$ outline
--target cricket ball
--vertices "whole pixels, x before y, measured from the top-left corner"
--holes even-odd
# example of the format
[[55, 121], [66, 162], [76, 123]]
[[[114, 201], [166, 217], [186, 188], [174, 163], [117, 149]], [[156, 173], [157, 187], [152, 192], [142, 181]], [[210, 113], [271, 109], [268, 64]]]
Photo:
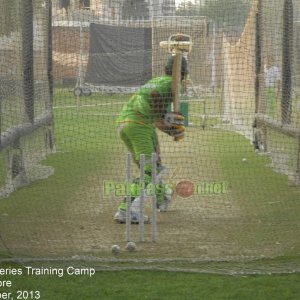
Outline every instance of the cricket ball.
[[119, 254], [120, 250], [120, 246], [118, 245], [113, 245], [111, 248], [112, 253], [116, 255], [117, 254]]
[[136, 250], [136, 246], [135, 242], [128, 242], [125, 248], [127, 250], [131, 252], [137, 251]]
[[178, 183], [175, 188], [175, 193], [181, 197], [186, 198], [187, 198], [193, 195], [195, 190], [194, 184], [191, 182], [187, 180], [185, 180]]

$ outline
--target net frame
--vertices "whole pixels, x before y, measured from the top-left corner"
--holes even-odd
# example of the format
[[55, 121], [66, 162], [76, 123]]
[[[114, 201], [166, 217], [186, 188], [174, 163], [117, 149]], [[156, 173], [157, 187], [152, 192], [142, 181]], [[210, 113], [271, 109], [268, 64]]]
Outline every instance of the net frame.
[[[230, 252], [232, 244], [228, 243], [224, 243], [220, 244], [228, 255], [224, 255], [221, 260], [220, 257], [214, 258], [210, 256], [205, 252], [217, 245], [219, 242], [208, 237], [202, 241], [206, 241], [207, 249], [202, 245], [197, 245], [198, 249], [203, 251], [201, 256], [197, 251], [197, 257], [182, 257], [178, 254], [170, 258], [161, 257], [155, 258], [146, 258], [142, 256], [133, 259], [129, 257], [119, 258], [104, 257], [108, 254], [101, 251], [100, 257], [90, 253], [85, 253], [87, 247], [80, 242], [80, 235], [74, 236], [69, 240], [67, 238], [60, 240], [56, 236], [60, 236], [58, 228], [53, 228], [52, 235], [49, 235], [50, 239], [45, 243], [45, 247], [49, 246], [51, 249], [41, 254], [42, 257], [37, 257], [25, 258], [24, 252], [28, 254], [35, 241], [33, 240], [28, 241], [28, 249], [25, 244], [23, 249], [18, 248], [10, 238], [11, 237], [0, 234], [1, 244], [12, 257], [2, 261], [14, 261], [18, 260], [22, 263], [50, 263], [61, 265], [69, 263], [81, 265], [83, 263], [89, 263], [101, 270], [117, 270], [136, 269], [159, 270], [197, 272], [209, 272], [227, 274], [260, 274], [269, 272], [273, 273], [298, 272], [299, 268], [297, 264], [295, 265], [293, 259], [283, 263], [273, 264], [272, 260], [264, 264], [261, 263], [259, 252], [255, 252], [255, 245], [250, 249], [245, 249], [249, 252], [242, 252], [243, 255]], [[251, 106], [251, 112], [244, 114], [251, 119], [254, 115], [254, 109], [256, 113], [257, 129], [263, 129], [267, 127], [264, 137], [264, 150], [270, 152], [273, 157], [273, 168], [277, 171], [285, 174], [290, 177], [294, 175], [293, 171], [296, 167], [296, 173], [299, 172], [299, 155], [300, 143], [298, 143], [298, 148], [292, 147], [283, 148], [283, 137], [273, 139], [274, 135], [278, 134], [278, 127], [280, 127], [280, 133], [290, 139], [298, 141], [299, 136], [299, 132], [293, 128], [288, 124], [280, 125], [280, 121], [269, 119], [264, 113], [264, 111], [258, 111], [261, 107], [259, 102], [264, 98], [259, 98], [260, 93], [258, 84], [255, 91], [255, 77], [259, 79], [256, 83], [259, 83], [262, 64], [256, 64], [252, 56], [249, 63], [251, 71], [251, 85], [250, 92], [252, 101]], [[50, 87], [44, 86], [40, 90], [46, 90], [46, 105], [45, 115], [38, 110], [32, 110], [32, 103], [28, 105], [27, 118], [34, 118], [34, 126], [28, 127], [22, 123], [16, 134], [17, 136], [20, 132], [23, 137], [20, 143], [26, 145], [21, 149], [25, 149], [22, 155], [27, 152], [26, 149], [32, 150], [37, 145], [42, 144], [41, 139], [46, 138], [46, 144], [50, 153], [55, 146], [53, 143], [51, 135], [52, 121], [51, 108], [53, 89], [52, 82], [51, 65], [46, 74], [41, 75], [48, 77]], [[81, 129], [76, 127], [81, 121], [85, 120], [84, 117], [92, 118], [101, 116], [101, 121], [106, 122], [110, 122], [112, 116], [115, 112], [113, 108], [106, 116], [103, 108], [110, 102], [101, 103], [102, 99], [90, 100], [91, 104], [84, 98], [85, 103], [81, 101], [82, 106], [77, 103], [72, 101], [71, 105], [60, 105], [55, 108], [59, 113], [57, 114], [58, 118], [63, 117], [69, 118], [71, 115], [73, 123], [78, 123], [69, 128], [70, 131], [80, 133]], [[205, 218], [200, 224], [204, 226], [211, 220], [216, 223], [211, 223], [212, 227], [207, 229], [211, 233], [216, 230], [218, 224], [218, 217], [223, 216], [222, 223], [225, 226], [229, 226], [238, 221], [241, 226], [245, 225], [231, 209], [232, 201], [231, 203], [229, 197], [225, 196], [219, 203], [211, 196], [209, 208], [205, 211], [209, 213], [209, 217]], [[214, 164], [208, 166], [204, 160], [209, 159], [211, 155], [208, 155], [203, 158], [196, 151], [193, 147], [195, 141], [191, 138], [193, 132], [200, 129], [195, 126], [188, 129], [187, 137], [189, 142], [182, 148], [178, 147], [173, 148], [181, 154], [180, 159], [181, 164], [187, 163], [192, 155], [196, 156], [195, 164], [202, 165], [207, 172], [206, 176], [214, 176], [213, 172]], [[242, 59], [233, 58], [238, 53], [238, 49], [242, 49], [243, 55], [247, 55], [247, 48], [248, 44], [243, 42], [243, 35], [237, 45], [225, 45], [224, 53], [228, 56], [232, 56], [230, 60], [235, 61], [237, 66], [242, 64]], [[85, 146], [88, 144], [88, 137], [81, 135], [79, 139], [73, 138], [68, 147], [73, 141], [74, 145], [68, 149], [76, 158], [75, 154], [81, 150], [86, 150], [87, 161], [93, 157], [94, 153]], [[212, 154], [222, 149], [222, 144], [219, 142], [226, 133], [222, 131], [215, 141], [215, 148], [210, 148], [206, 145], [210, 142], [209, 134], [216, 134], [216, 132], [204, 131], [201, 134], [203, 143], [201, 148]], [[232, 109], [233, 125], [238, 125], [229, 129], [236, 130], [246, 136], [250, 136], [250, 127], [252, 122], [249, 121], [245, 122], [246, 127], [239, 127], [241, 118], [238, 114], [238, 110], [233, 105]], [[73, 211], [74, 219], [60, 219], [57, 224], [71, 230], [76, 222], [73, 220], [80, 217], [80, 207]], [[243, 92], [235, 90], [236, 85], [233, 83], [225, 85], [224, 89], [231, 89], [231, 96], [227, 96], [226, 101], [238, 98], [234, 93], [248, 95], [247, 87]], [[65, 257], [59, 254], [61, 249], [59, 246], [51, 248], [53, 244], [58, 245], [64, 242], [71, 243], [70, 247], [74, 247], [74, 253], [68, 252]], [[296, 158], [296, 164], [289, 170], [286, 166], [287, 164], [284, 160], [281, 151]], [[255, 49], [255, 31], [253, 31], [254, 25], [253, 21], [255, 12], [257, 18], [257, 11], [252, 10], [252, 20], [250, 33], [251, 37], [251, 51]], [[109, 165], [116, 160], [113, 156], [115, 149], [109, 145], [104, 145], [105, 149], [111, 152], [112, 157], [107, 157], [104, 167]], [[91, 214], [88, 218], [99, 217], [93, 206], [89, 207], [92, 203], [88, 202], [84, 204], [87, 212]], [[11, 165], [19, 166], [19, 158], [15, 154], [19, 153], [17, 149], [16, 153], [11, 151], [10, 156]], [[255, 216], [252, 216], [254, 221], [247, 219], [248, 223], [253, 226], [249, 231], [249, 236], [255, 236], [256, 230]], [[284, 246], [277, 242], [278, 249], [273, 252], [268, 252], [269, 249], [265, 249], [268, 257], [268, 253], [278, 255], [283, 252]], [[1, 144], [4, 147], [10, 143], [11, 136], [1, 139]], [[165, 147], [168, 153], [174, 154], [169, 160], [176, 158], [176, 152], [172, 152], [168, 143], [166, 143]], [[276, 235], [271, 237], [265, 237], [266, 239], [261, 241], [264, 245], [272, 242]], [[116, 136], [109, 132], [109, 128], [102, 128], [107, 137], [114, 138]], [[28, 165], [31, 165], [30, 159], [34, 161], [38, 161], [42, 158], [38, 154], [36, 159], [30, 155]], [[99, 234], [97, 230], [90, 235], [96, 242]], [[74, 195], [74, 197], [82, 197], [88, 190], [78, 191], [79, 195]], [[51, 53], [43, 58], [50, 64], [51, 60]], [[95, 185], [91, 193], [99, 193], [99, 187]], [[258, 210], [268, 204], [262, 202], [262, 204], [258, 204], [256, 208]], [[284, 204], [280, 203], [287, 211], [291, 203]], [[163, 59], [156, 59], [157, 64], [161, 64], [158, 68], [162, 66]], [[187, 246], [192, 248], [195, 244], [190, 243], [186, 237]], [[168, 30], [162, 24], [161, 31], [157, 35]], [[113, 98], [110, 106], [119, 105]], [[194, 207], [190, 208], [188, 206], [186, 216], [189, 216], [189, 214]], [[249, 181], [251, 185], [252, 175], [250, 168], [248, 174], [250, 178]], [[51, 35], [49, 30], [48, 43], [51, 43]], [[15, 169], [19, 167], [14, 167], [10, 176], [14, 176]], [[96, 111], [96, 107], [101, 107], [102, 111]], [[239, 140], [235, 135], [231, 141]], [[268, 192], [268, 187], [265, 187], [265, 196]], [[242, 215], [244, 221], [249, 215]], [[34, 92], [40, 88], [34, 86]], [[32, 101], [32, 97], [28, 97], [28, 102]], [[183, 176], [183, 170], [180, 170], [180, 176]], [[295, 231], [299, 223], [295, 222]], [[30, 90], [32, 94], [32, 86], [29, 84]], [[193, 202], [188, 200], [186, 203], [192, 204]], [[256, 90], [257, 98], [253, 97]], [[99, 141], [94, 147], [100, 146]], [[275, 203], [270, 203], [268, 209]], [[207, 54], [207, 49], [205, 49], [205, 57]], [[65, 150], [60, 143], [60, 148]], [[78, 144], [80, 149], [75, 149]], [[277, 152], [277, 147], [282, 147]], [[266, 224], [264, 229], [271, 224]], [[166, 244], [164, 249], [169, 249]], [[134, 21], [130, 22], [134, 27]], [[203, 113], [199, 108], [199, 114]], [[74, 158], [74, 166], [77, 163]], [[85, 231], [85, 227], [79, 229]], [[202, 86], [200, 80], [198, 85]], [[67, 23], [60, 23], [64, 26]], [[162, 72], [158, 70], [158, 75]], [[38, 114], [33, 116], [33, 112]], [[7, 224], [12, 226], [17, 224]], [[36, 173], [41, 174], [40, 170]], [[215, 209], [218, 213], [214, 214]], [[63, 250], [68, 251], [67, 247]], [[94, 111], [88, 111], [89, 108]], [[195, 116], [198, 113], [193, 112]], [[172, 29], [176, 28], [171, 25]], [[256, 195], [261, 196], [258, 192]], [[16, 246], [11, 248], [10, 245]], [[29, 72], [33, 71], [29, 68]], [[67, 126], [64, 130], [68, 130]], [[280, 225], [279, 221], [276, 225]], [[19, 148], [19, 143], [16, 148]], [[249, 155], [248, 149], [246, 152]], [[243, 233], [241, 228], [240, 233]], [[205, 88], [208, 86], [204, 84]], [[95, 125], [97, 123], [90, 123]], [[234, 153], [234, 150], [230, 150]]]
[[[1, 140], [0, 147], [5, 159], [2, 167], [6, 174], [6, 178], [1, 187], [0, 195], [8, 196], [11, 192], [40, 178], [46, 178], [53, 173], [53, 169], [39, 164], [49, 153], [55, 152], [55, 148], [53, 136], [52, 93], [51, 89], [52, 85], [51, 68], [52, 64], [51, 49], [48, 44], [51, 43], [51, 25], [49, 16], [51, 15], [51, 6], [39, 6], [40, 2], [24, 1], [20, 3], [12, 3], [17, 12], [17, 26], [8, 27], [15, 21], [11, 18], [7, 24], [8, 36], [8, 44], [1, 47], [7, 48], [7, 57], [11, 59], [14, 55], [16, 59], [11, 61], [12, 66], [16, 66], [15, 72], [10, 74], [10, 67], [3, 69], [4, 76], [13, 79], [14, 83], [9, 93], [5, 93], [1, 107]], [[13, 102], [16, 108], [21, 108], [15, 111], [10, 109], [9, 102]], [[35, 153], [31, 152], [35, 147]], [[1, 86], [5, 86], [5, 81]]]
[[[268, 46], [268, 42], [265, 36], [267, 30], [266, 28], [268, 24], [266, 20], [263, 20], [264, 9], [266, 10], [267, 5], [271, 5], [271, 1], [265, 3], [261, 1], [258, 7], [258, 26], [256, 35], [260, 39], [256, 42], [261, 46], [260, 51], [257, 55], [258, 66], [257, 73], [258, 86], [256, 87], [257, 93], [258, 113], [256, 116], [254, 126], [254, 142], [258, 150], [268, 154], [272, 157], [272, 164], [275, 171], [288, 175], [290, 185], [299, 185], [299, 135], [297, 114], [292, 114], [292, 86], [294, 50], [294, 44], [293, 46], [294, 36], [293, 1], [284, 1], [282, 4], [282, 31], [275, 33], [275, 37], [281, 34], [282, 40], [281, 58], [278, 60], [282, 70], [281, 79], [280, 103], [277, 103], [276, 111], [274, 116], [268, 115], [266, 94], [264, 86], [265, 82], [263, 64], [266, 60], [268, 56], [275, 56], [279, 57], [280, 51], [276, 51], [278, 46], [272, 47]], [[289, 137], [293, 150], [289, 151], [279, 143], [280, 139], [284, 139]], [[272, 139], [273, 133], [276, 132], [277, 142]], [[269, 50], [275, 48], [275, 53]]]

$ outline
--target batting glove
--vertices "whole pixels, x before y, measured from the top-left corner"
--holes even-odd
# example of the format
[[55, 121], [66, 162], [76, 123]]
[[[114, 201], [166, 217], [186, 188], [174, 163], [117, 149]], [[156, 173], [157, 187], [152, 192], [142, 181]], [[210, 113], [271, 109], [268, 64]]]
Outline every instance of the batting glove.
[[175, 141], [178, 141], [183, 139], [184, 138], [184, 134], [185, 128], [183, 125], [173, 125], [175, 126], [166, 127], [166, 128], [165, 132], [169, 135], [173, 137]]
[[169, 112], [165, 114], [164, 119], [164, 124], [169, 127], [176, 126], [183, 126], [184, 124], [184, 116], [182, 114], [173, 112]]

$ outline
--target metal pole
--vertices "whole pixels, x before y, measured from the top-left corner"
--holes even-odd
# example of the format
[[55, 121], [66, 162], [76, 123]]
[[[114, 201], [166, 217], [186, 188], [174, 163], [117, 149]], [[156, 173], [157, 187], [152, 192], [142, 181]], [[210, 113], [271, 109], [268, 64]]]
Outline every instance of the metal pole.
[[127, 169], [126, 180], [127, 186], [129, 189], [129, 191], [127, 191], [126, 200], [126, 237], [127, 241], [131, 241], [131, 189], [130, 189], [132, 181], [131, 170], [132, 161], [132, 157], [131, 153], [128, 153], [127, 156], [127, 166], [126, 171]]
[[157, 174], [156, 175], [157, 169], [157, 158], [156, 153], [152, 153], [152, 180], [153, 188], [152, 193], [153, 191], [152, 200], [152, 221], [151, 226], [152, 242], [156, 242], [157, 238], [157, 199], [156, 194]]
[[211, 84], [213, 95], [215, 94], [216, 82], [216, 60], [215, 45], [216, 35], [216, 31], [215, 27], [216, 27], [215, 23], [213, 23], [213, 39], [211, 56], [212, 61], [211, 72]]
[[82, 75], [83, 71], [82, 69], [83, 57], [83, 36], [82, 21], [80, 21], [80, 53], [79, 70], [79, 82], [80, 88], [83, 84], [83, 73]]
[[23, 0], [22, 3], [22, 13], [23, 17], [22, 22], [22, 45], [23, 79], [23, 92], [25, 111], [25, 117], [27, 122], [34, 123], [34, 87], [34, 71], [33, 62], [34, 58], [33, 43], [33, 0]]
[[284, 10], [283, 15], [283, 32], [282, 43], [283, 47], [282, 52], [282, 85], [281, 89], [282, 91], [281, 108], [282, 114], [281, 118], [283, 124], [290, 124], [292, 118], [291, 113], [292, 115], [292, 101], [291, 97], [292, 83], [293, 51], [293, 0], [285, 0], [283, 10]]
[[144, 181], [145, 177], [144, 175], [145, 169], [145, 156], [146, 155], [142, 154], [140, 156], [140, 177], [141, 191], [140, 198], [139, 217], [139, 240], [142, 242], [144, 242], [144, 210], [145, 192], [145, 185]]

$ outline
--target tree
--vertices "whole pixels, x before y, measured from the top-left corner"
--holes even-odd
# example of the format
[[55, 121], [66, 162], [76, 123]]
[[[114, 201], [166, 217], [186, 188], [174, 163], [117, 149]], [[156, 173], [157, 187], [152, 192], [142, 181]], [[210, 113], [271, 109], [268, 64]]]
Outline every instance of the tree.
[[122, 7], [122, 19], [149, 19], [149, 11], [148, 4], [144, 1], [146, 0], [125, 0]]
[[229, 26], [244, 26], [246, 20], [251, 6], [252, 0], [211, 0], [213, 1], [206, 2], [206, 4], [202, 6], [196, 4], [190, 1], [185, 1], [181, 2], [177, 9], [176, 14], [180, 16], [207, 16], [208, 20], [213, 22], [222, 27], [225, 22]]
[[181, 16], [192, 16], [201, 15], [200, 10], [199, 4], [198, 6], [197, 4], [190, 2], [192, 1], [182, 1], [179, 5], [176, 11], [176, 15]]

